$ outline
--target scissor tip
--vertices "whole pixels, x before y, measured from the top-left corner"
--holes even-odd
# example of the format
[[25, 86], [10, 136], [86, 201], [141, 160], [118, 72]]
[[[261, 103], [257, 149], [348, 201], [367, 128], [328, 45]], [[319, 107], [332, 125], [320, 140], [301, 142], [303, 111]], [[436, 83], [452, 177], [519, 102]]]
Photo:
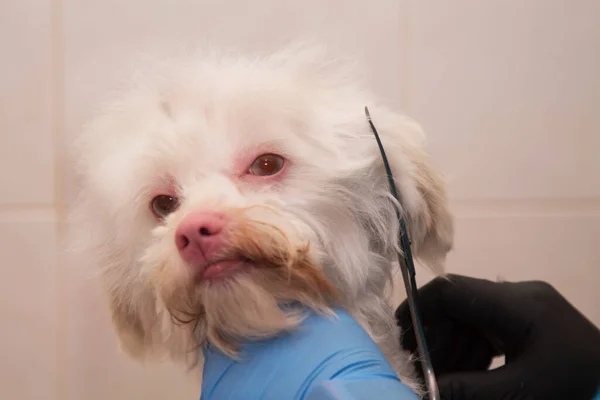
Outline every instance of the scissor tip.
[[365, 114], [368, 120], [371, 121], [371, 118], [370, 113], [367, 106], [366, 105], [364, 109], [365, 113]]

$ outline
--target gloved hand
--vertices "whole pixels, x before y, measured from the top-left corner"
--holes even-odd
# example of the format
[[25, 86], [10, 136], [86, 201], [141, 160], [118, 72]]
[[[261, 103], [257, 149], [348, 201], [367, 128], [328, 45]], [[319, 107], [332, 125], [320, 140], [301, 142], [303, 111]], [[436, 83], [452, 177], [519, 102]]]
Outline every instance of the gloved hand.
[[377, 346], [355, 320], [342, 310], [336, 310], [337, 319], [323, 316], [310, 312], [298, 331], [271, 339], [243, 344], [239, 361], [233, 360], [209, 345], [204, 352], [205, 356], [201, 400], [219, 400], [223, 399], [242, 400], [355, 400], [359, 399], [398, 400], [418, 400], [417, 396], [405, 385], [400, 382]]
[[[454, 275], [450, 275], [448, 280], [437, 278], [419, 290], [422, 319], [434, 370], [438, 378], [441, 395], [443, 400], [549, 399], [572, 400], [590, 400], [600, 387], [600, 331], [572, 306], [551, 286], [542, 282], [500, 283]], [[401, 343], [405, 349], [415, 351], [416, 345], [407, 303], [402, 303], [395, 313], [399, 324], [405, 333]], [[493, 357], [505, 354], [505, 366], [487, 372]]]

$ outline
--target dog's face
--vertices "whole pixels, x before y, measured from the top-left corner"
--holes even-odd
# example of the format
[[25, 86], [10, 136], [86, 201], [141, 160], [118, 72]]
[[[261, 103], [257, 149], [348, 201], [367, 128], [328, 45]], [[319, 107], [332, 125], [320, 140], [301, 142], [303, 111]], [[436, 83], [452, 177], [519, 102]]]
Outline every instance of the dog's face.
[[[379, 107], [341, 70], [308, 52], [284, 52], [259, 60], [208, 57], [205, 61], [180, 65], [124, 96], [88, 126], [76, 145], [77, 171], [83, 187], [72, 215], [71, 234], [75, 248], [102, 270], [115, 322], [123, 346], [133, 357], [144, 358], [166, 354], [179, 359], [206, 341], [231, 354], [240, 340], [265, 337], [296, 327], [301, 318], [294, 303], [325, 312], [334, 304], [354, 308], [361, 297], [378, 290], [390, 279], [391, 263], [396, 257], [398, 233], [397, 206], [407, 219], [416, 257], [439, 269], [452, 242], [452, 225], [441, 180], [430, 167], [419, 128], [410, 121]], [[380, 153], [363, 111], [368, 104], [387, 151], [400, 192], [401, 206], [391, 200]]]

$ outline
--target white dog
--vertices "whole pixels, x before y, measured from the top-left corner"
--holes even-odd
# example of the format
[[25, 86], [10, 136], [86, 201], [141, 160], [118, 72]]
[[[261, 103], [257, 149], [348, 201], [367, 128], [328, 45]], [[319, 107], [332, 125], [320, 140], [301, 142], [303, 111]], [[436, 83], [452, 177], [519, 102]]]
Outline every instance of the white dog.
[[[280, 305], [297, 302], [320, 312], [328, 312], [332, 306], [345, 306], [380, 346], [403, 381], [419, 391], [410, 355], [400, 351], [393, 311], [386, 297], [397, 262], [398, 224], [396, 213], [398, 207], [406, 219], [416, 258], [442, 273], [444, 260], [452, 246], [453, 226], [441, 177], [430, 165], [421, 130], [414, 122], [379, 105], [343, 64], [329, 60], [320, 50], [292, 47], [266, 57], [250, 58], [214, 54], [168, 64], [126, 93], [89, 124], [76, 144], [76, 168], [82, 187], [70, 220], [73, 245], [87, 263], [101, 269], [116, 328], [124, 351], [140, 360], [167, 357], [197, 365], [201, 346], [208, 341], [228, 354], [235, 354], [240, 338], [263, 338], [296, 328], [303, 316]], [[367, 105], [383, 141], [400, 193], [400, 205], [391, 198], [386, 174], [378, 147], [363, 112]]]

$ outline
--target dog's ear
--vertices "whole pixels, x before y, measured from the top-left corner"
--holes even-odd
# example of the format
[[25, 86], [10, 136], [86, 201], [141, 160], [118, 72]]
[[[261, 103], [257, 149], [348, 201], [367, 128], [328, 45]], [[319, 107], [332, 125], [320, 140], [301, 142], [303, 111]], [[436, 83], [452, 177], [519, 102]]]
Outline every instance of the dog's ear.
[[162, 361], [168, 358], [176, 362], [182, 362], [189, 368], [196, 366], [200, 360], [201, 354], [197, 351], [199, 343], [191, 324], [174, 324], [169, 313], [161, 302], [157, 299], [152, 291], [146, 290], [137, 291], [136, 299], [126, 297], [130, 294], [124, 290], [119, 293], [109, 290], [110, 302], [113, 323], [119, 338], [121, 348], [127, 355], [140, 362], [151, 362]]
[[96, 271], [100, 271], [102, 285], [107, 297], [113, 323], [119, 339], [121, 349], [128, 355], [143, 362], [154, 346], [153, 328], [156, 318], [155, 300], [151, 291], [143, 286], [131, 264], [132, 255], [122, 249], [126, 247], [117, 245], [116, 236], [104, 213], [99, 210], [106, 210], [93, 195], [92, 185], [86, 184], [84, 189], [70, 206], [68, 221], [68, 232], [66, 246], [69, 262], [88, 279], [97, 277]]
[[434, 167], [426, 150], [425, 139], [420, 126], [413, 121], [403, 116], [384, 110], [379, 110], [371, 115], [381, 139], [398, 189], [401, 204], [412, 244], [412, 249], [415, 257], [438, 274], [443, 274], [446, 254], [452, 249], [454, 232], [453, 225], [453, 218], [449, 209], [444, 178]]
[[154, 342], [152, 325], [156, 319], [156, 313], [151, 309], [155, 302], [150, 298], [145, 299], [150, 302], [136, 302], [142, 309], [135, 307], [130, 301], [111, 292], [110, 297], [110, 305], [113, 323], [117, 332], [121, 348], [127, 355], [139, 361], [145, 361], [153, 355], [154, 351]]

